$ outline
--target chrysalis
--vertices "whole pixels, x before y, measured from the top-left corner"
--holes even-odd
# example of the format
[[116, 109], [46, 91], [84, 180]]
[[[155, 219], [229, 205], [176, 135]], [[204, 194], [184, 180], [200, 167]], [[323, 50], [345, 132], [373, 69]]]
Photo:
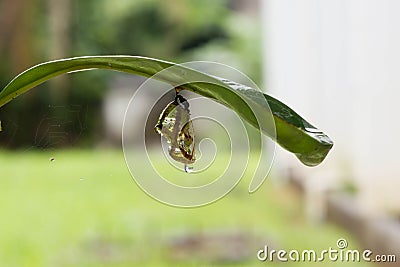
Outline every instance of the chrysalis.
[[185, 164], [185, 171], [188, 172], [187, 164], [193, 164], [195, 161], [195, 152], [194, 131], [192, 122], [190, 118], [189, 104], [185, 98], [177, 94], [174, 101], [168, 104], [161, 114], [155, 128], [155, 132], [166, 138], [169, 145], [168, 149], [169, 151], [169, 155], [176, 161]]

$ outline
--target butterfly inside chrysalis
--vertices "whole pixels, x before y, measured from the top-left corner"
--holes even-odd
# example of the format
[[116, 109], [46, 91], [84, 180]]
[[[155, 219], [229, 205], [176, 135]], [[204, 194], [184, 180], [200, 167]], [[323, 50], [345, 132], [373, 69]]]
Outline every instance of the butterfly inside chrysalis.
[[185, 98], [177, 93], [173, 102], [169, 103], [162, 112], [154, 129], [159, 134], [167, 139], [169, 155], [176, 161], [184, 164], [184, 170], [188, 173], [191, 169], [186, 165], [195, 163], [195, 148], [193, 122], [190, 119], [189, 103]]

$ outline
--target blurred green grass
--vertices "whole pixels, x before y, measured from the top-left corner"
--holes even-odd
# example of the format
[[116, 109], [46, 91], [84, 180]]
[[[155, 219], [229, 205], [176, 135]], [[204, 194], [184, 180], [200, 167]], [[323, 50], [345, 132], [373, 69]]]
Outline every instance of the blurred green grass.
[[[257, 250], [272, 243], [279, 249], [314, 249], [318, 251], [331, 247], [336, 248], [337, 238], [346, 238], [350, 249], [357, 249], [357, 244], [354, 239], [342, 230], [327, 224], [309, 224], [304, 217], [302, 200], [293, 188], [277, 187], [268, 179], [255, 194], [248, 195], [247, 191], [248, 181], [244, 180], [227, 196], [215, 203], [204, 207], [189, 209], [171, 207], [155, 201], [139, 189], [128, 172], [122, 152], [118, 150], [46, 150], [19, 152], [0, 151], [0, 210], [1, 214], [0, 235], [0, 266], [199, 266], [282, 266], [310, 266], [310, 263], [297, 263], [259, 262], [256, 258]], [[197, 257], [200, 251], [193, 251], [193, 258], [175, 259], [170, 245], [177, 237], [225, 231], [238, 232], [254, 237], [261, 242], [246, 260], [235, 263], [209, 262]], [[326, 262], [322, 266], [368, 266], [364, 263]]]

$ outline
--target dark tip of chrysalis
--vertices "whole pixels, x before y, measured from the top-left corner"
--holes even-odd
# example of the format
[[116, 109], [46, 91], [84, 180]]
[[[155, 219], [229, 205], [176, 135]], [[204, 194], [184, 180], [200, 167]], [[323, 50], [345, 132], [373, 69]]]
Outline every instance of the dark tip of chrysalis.
[[175, 88], [175, 94], [178, 95], [180, 91], [181, 91], [183, 90], [179, 87], [175, 87], [174, 90]]

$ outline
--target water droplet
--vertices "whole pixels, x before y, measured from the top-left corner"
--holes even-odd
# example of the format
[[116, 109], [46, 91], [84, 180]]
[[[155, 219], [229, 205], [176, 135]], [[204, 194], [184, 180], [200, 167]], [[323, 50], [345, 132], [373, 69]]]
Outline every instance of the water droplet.
[[50, 163], [51, 162], [55, 161], [55, 158], [54, 157], [50, 157], [49, 161], [50, 159]]
[[80, 180], [81, 181], [83, 181], [85, 179], [81, 177]]
[[189, 167], [186, 163], [184, 166], [184, 171], [187, 173], [192, 173], [193, 171], [193, 167]]
[[314, 133], [322, 133], [322, 131], [318, 129], [315, 128], [305, 127], [305, 129], [307, 132]]

